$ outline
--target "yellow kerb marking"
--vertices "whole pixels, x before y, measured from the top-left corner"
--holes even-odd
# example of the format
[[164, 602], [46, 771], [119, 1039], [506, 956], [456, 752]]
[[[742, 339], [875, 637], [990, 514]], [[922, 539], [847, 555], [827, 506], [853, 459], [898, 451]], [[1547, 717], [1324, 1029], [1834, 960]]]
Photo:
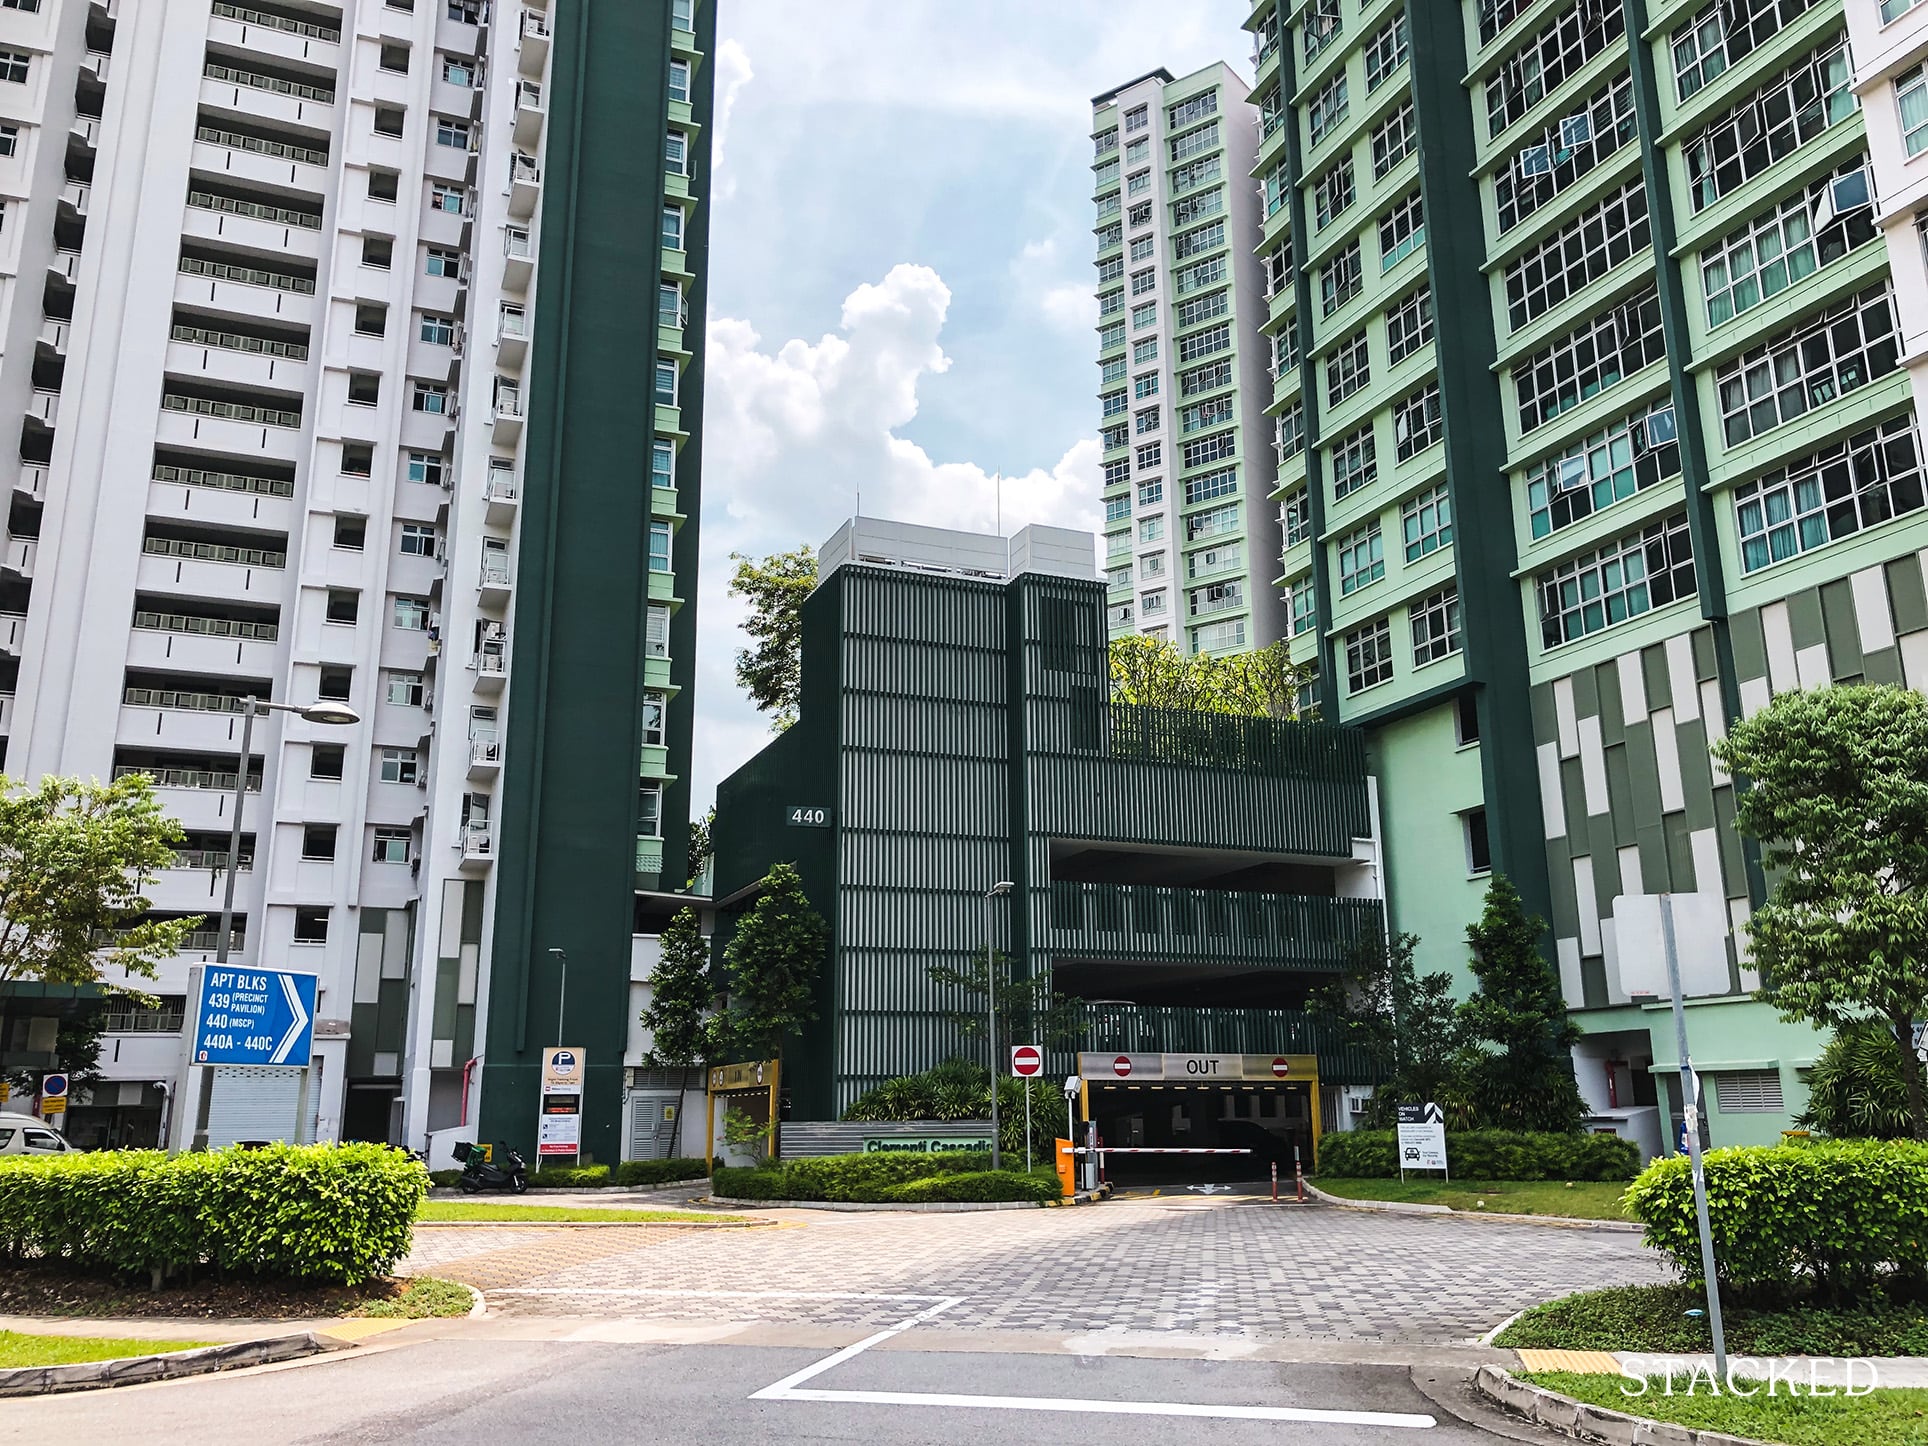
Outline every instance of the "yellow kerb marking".
[[342, 1321], [319, 1333], [341, 1341], [358, 1342], [417, 1322], [402, 1318], [355, 1318]]
[[1598, 1351], [1544, 1349], [1520, 1349], [1518, 1353], [1522, 1369], [1528, 1372], [1566, 1372], [1586, 1374], [1620, 1374], [1620, 1364], [1613, 1353]]

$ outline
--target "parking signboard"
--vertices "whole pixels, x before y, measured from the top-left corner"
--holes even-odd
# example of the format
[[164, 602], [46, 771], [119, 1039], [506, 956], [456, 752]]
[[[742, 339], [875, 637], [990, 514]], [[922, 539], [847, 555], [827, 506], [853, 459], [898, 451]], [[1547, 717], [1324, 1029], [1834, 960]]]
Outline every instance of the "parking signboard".
[[1402, 1176], [1405, 1170], [1437, 1170], [1449, 1173], [1447, 1158], [1443, 1110], [1435, 1102], [1397, 1105], [1397, 1145]]

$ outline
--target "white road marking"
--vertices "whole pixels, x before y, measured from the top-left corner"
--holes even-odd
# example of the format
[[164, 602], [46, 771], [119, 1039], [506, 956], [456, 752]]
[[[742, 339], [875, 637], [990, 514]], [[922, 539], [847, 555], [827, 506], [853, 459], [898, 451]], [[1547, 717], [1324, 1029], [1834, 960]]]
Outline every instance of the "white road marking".
[[846, 1292], [826, 1291], [822, 1292], [773, 1290], [749, 1291], [617, 1287], [527, 1287], [490, 1290], [489, 1296], [513, 1295], [524, 1296], [592, 1296], [727, 1299], [865, 1300], [906, 1303], [943, 1301], [953, 1305], [959, 1298], [949, 1298], [926, 1294], [886, 1294], [850, 1291]]

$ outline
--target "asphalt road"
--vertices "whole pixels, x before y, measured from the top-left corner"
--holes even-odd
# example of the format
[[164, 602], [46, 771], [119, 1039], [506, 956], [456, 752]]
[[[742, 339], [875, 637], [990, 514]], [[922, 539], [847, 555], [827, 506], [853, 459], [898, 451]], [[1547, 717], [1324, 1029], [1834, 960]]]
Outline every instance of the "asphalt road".
[[1308, 1446], [1453, 1446], [1501, 1439], [1460, 1420], [1418, 1388], [1406, 1366], [1194, 1360], [871, 1349], [837, 1362], [792, 1388], [830, 1399], [760, 1399], [758, 1394], [833, 1357], [815, 1348], [517, 1341], [479, 1336], [373, 1347], [290, 1367], [60, 1397], [0, 1402], [0, 1438], [49, 1446], [180, 1442], [203, 1446], [269, 1446], [367, 1442], [520, 1443], [788, 1441], [1036, 1446], [1042, 1442], [1304, 1443]]

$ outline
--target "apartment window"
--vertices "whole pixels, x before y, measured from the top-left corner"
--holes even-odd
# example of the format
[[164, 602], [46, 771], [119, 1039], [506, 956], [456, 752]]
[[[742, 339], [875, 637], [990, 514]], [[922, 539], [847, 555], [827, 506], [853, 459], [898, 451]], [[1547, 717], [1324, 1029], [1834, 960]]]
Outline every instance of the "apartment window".
[[397, 630], [414, 631], [425, 631], [429, 626], [430, 611], [428, 599], [399, 595], [393, 601], [393, 625]]
[[1188, 362], [1231, 349], [1230, 327], [1227, 323], [1183, 336], [1178, 341], [1178, 361]]
[[1228, 288], [1180, 303], [1177, 315], [1177, 326], [1182, 327], [1197, 325], [1226, 314], [1230, 308], [1229, 300], [1230, 292]]
[[678, 403], [678, 367], [674, 361], [657, 361], [655, 372], [654, 399], [658, 404], [675, 407]]
[[1296, 457], [1303, 450], [1305, 443], [1303, 402], [1294, 402], [1276, 418], [1275, 446], [1281, 463]]
[[1389, 619], [1381, 618], [1347, 633], [1343, 641], [1347, 670], [1348, 694], [1355, 694], [1391, 680], [1394, 675]]
[[437, 115], [434, 140], [437, 145], [462, 150], [469, 149], [471, 137], [470, 127], [467, 121]]
[[1131, 326], [1133, 330], [1141, 330], [1155, 325], [1157, 318], [1157, 303], [1153, 301], [1133, 307], [1131, 314]]
[[1216, 148], [1220, 143], [1219, 123], [1215, 120], [1207, 125], [1172, 138], [1169, 143], [1169, 156], [1171, 163], [1176, 164]]
[[1215, 115], [1218, 110], [1218, 93], [1215, 87], [1171, 106], [1168, 111], [1168, 129], [1177, 130], [1207, 116]]
[[399, 748], [382, 748], [379, 757], [379, 778], [382, 783], [403, 784], [416, 784], [419, 776], [419, 760], [415, 750]]
[[449, 20], [464, 24], [478, 24], [480, 20], [481, 0], [446, 0], [446, 13]]
[[1172, 203], [1170, 207], [1173, 225], [1179, 227], [1224, 211], [1224, 188], [1220, 186], [1210, 191], [1182, 198]]
[[1349, 156], [1327, 171], [1313, 187], [1315, 229], [1324, 229], [1353, 203], [1356, 194], [1352, 161]]
[[304, 825], [301, 858], [309, 860], [331, 860], [335, 858], [336, 847], [337, 825], [310, 823]]
[[1396, 405], [1394, 409], [1394, 428], [1398, 461], [1404, 462], [1441, 441], [1443, 437], [1443, 422], [1440, 391], [1436, 382]]
[[1884, 25], [1891, 22], [1920, 4], [1923, 0], [1880, 0], [1879, 12]]
[[1125, 112], [1123, 118], [1123, 130], [1127, 135], [1147, 129], [1149, 125], [1148, 107], [1141, 105]]
[[395, 172], [372, 167], [368, 172], [367, 185], [367, 194], [370, 199], [378, 202], [391, 203], [397, 201], [399, 194], [399, 175]]
[[430, 246], [425, 249], [424, 275], [432, 277], [444, 277], [458, 280], [461, 273], [461, 255], [459, 251], [440, 247]]
[[348, 476], [367, 477], [372, 475], [373, 463], [373, 445], [363, 443], [343, 442], [339, 466], [340, 474]]
[[1281, 503], [1280, 517], [1284, 535], [1284, 545], [1289, 548], [1309, 539], [1311, 527], [1309, 493], [1306, 488], [1301, 487], [1288, 494]]
[[311, 744], [309, 778], [321, 780], [340, 780], [343, 776], [345, 761], [345, 746], [338, 744]]
[[1166, 593], [1161, 590], [1141, 594], [1139, 604], [1141, 616], [1161, 614], [1165, 611], [1166, 601]]
[[372, 859], [374, 863], [405, 864], [409, 862], [411, 850], [411, 830], [404, 828], [378, 827], [374, 830]]
[[347, 701], [352, 697], [353, 666], [324, 664], [320, 667], [317, 694], [319, 698], [335, 701]]
[[1543, 646], [1549, 650], [1695, 594], [1695, 576], [1685, 512], [1681, 512], [1570, 560], [1541, 575], [1537, 580]]
[[1726, 444], [1732, 447], [1795, 419], [1894, 370], [1899, 360], [1898, 335], [1886, 284], [1882, 282], [1843, 305], [1807, 319], [1717, 370], [1716, 383]]
[[1295, 368], [1300, 360], [1298, 325], [1296, 316], [1290, 316], [1272, 339], [1272, 374], [1275, 380]]
[[437, 182], [430, 185], [430, 208], [446, 214], [461, 215], [466, 214], [466, 192], [460, 187]]
[[18, 149], [19, 126], [11, 124], [0, 124], [0, 157], [14, 157]]
[[1140, 520], [1137, 531], [1138, 541], [1142, 544], [1161, 540], [1164, 535], [1164, 517], [1152, 517]]
[[1236, 430], [1230, 430], [1184, 444], [1183, 451], [1183, 466], [1188, 469], [1235, 457], [1238, 449], [1238, 439]]
[[1274, 249], [1260, 259], [1264, 277], [1265, 294], [1268, 298], [1281, 296], [1293, 278], [1294, 257], [1289, 236], [1280, 241]]
[[1123, 356], [1101, 360], [1101, 386], [1124, 380], [1128, 364]]
[[1159, 430], [1160, 424], [1160, 411], [1155, 407], [1141, 410], [1134, 415], [1134, 432], [1138, 435], [1144, 435]]
[[329, 911], [326, 907], [298, 907], [295, 911], [292, 942], [296, 944], [325, 944], [327, 940]]
[[389, 705], [418, 707], [423, 703], [423, 676], [417, 672], [391, 671], [386, 674], [385, 700]]
[[1234, 579], [1191, 590], [1188, 599], [1188, 614], [1194, 617], [1243, 609], [1246, 605], [1243, 583]]
[[1417, 149], [1417, 129], [1413, 103], [1409, 100], [1402, 104], [1373, 130], [1370, 141], [1375, 179], [1382, 179], [1402, 160]]
[[363, 372], [350, 372], [347, 381], [346, 401], [349, 405], [373, 407], [379, 403], [381, 378], [378, 374]]
[[1741, 486], [1735, 495], [1743, 570], [1750, 573], [1924, 507], [1923, 467], [1918, 436], [1909, 415], [1891, 419]]
[[1664, 353], [1658, 295], [1650, 289], [1613, 310], [1597, 315], [1516, 367], [1513, 374], [1518, 396], [1520, 430], [1527, 433], [1661, 359]]
[[456, 326], [455, 318], [424, 314], [420, 318], [420, 339], [425, 343], [435, 345], [452, 346], [455, 340]]
[[1125, 413], [1129, 407], [1129, 401], [1125, 390], [1121, 388], [1114, 391], [1101, 394], [1101, 416], [1107, 418]]
[[1321, 268], [1320, 279], [1322, 315], [1329, 316], [1361, 292], [1363, 282], [1360, 243], [1355, 240], [1349, 244]]
[[392, 268], [393, 242], [391, 238], [372, 236], [364, 236], [362, 243], [361, 265], [368, 268], [386, 270]]
[[1156, 337], [1135, 342], [1132, 349], [1132, 365], [1144, 365], [1157, 361], [1159, 353], [1159, 343]]
[[1187, 370], [1178, 377], [1181, 395], [1187, 397], [1228, 387], [1232, 384], [1232, 370], [1230, 361], [1218, 361]]
[[671, 524], [665, 520], [653, 520], [650, 525], [648, 565], [649, 572], [672, 572], [672, 542], [673, 532]]
[[1101, 285], [1118, 280], [1123, 277], [1125, 262], [1121, 256], [1113, 256], [1097, 263], [1098, 281]]
[[1118, 322], [1100, 329], [1099, 334], [1099, 343], [1101, 350], [1108, 350], [1125, 345], [1125, 328], [1123, 322]]
[[1387, 327], [1389, 362], [1396, 365], [1431, 341], [1433, 334], [1433, 314], [1429, 284], [1422, 284], [1387, 313]]
[[688, 60], [674, 59], [669, 62], [668, 94], [670, 101], [688, 104], [691, 97], [691, 70]]
[[[1703, 210], [1782, 160], [1836, 122], [1850, 116], [1856, 108], [1844, 40], [1796, 62], [1684, 145], [1694, 211]], [[1928, 145], [1928, 86], [1920, 69], [1897, 83], [1904, 141], [1913, 155]]]
[[1376, 519], [1341, 539], [1338, 545], [1338, 552], [1341, 596], [1348, 595], [1382, 579], [1385, 572], [1381, 527]]
[[1504, 234], [1595, 169], [1635, 136], [1636, 126], [1630, 74], [1623, 74], [1590, 97], [1578, 113], [1560, 117], [1519, 151], [1516, 163], [1501, 170], [1494, 179], [1500, 234]]
[[[1671, 33], [1671, 43], [1678, 99], [1683, 102], [1728, 69], [1809, 8], [1814, 0], [1716, 0]], [[1898, 0], [1882, 0], [1883, 21], [1894, 18], [1887, 12]], [[1918, 0], [1900, 0], [1900, 10]]]
[[[1097, 232], [1097, 244], [1100, 251], [1119, 246], [1122, 242], [1123, 230], [1121, 223], [1114, 222], [1109, 225], [1100, 227]], [[1133, 259], [1141, 259], [1134, 255]]]
[[1156, 371], [1142, 374], [1133, 379], [1133, 399], [1143, 399], [1156, 396], [1159, 390], [1159, 375]]
[[1143, 556], [1140, 560], [1140, 577], [1147, 579], [1157, 578], [1165, 575], [1166, 565], [1166, 554], [1162, 551]]
[[1290, 619], [1291, 636], [1296, 637], [1317, 627], [1316, 593], [1312, 580], [1308, 577], [1288, 586], [1286, 598]]
[[1418, 668], [1461, 652], [1460, 608], [1456, 585], [1449, 585], [1413, 604], [1409, 610], [1409, 616], [1414, 668]]
[[1406, 563], [1413, 563], [1453, 541], [1453, 535], [1450, 500], [1447, 485], [1441, 482], [1407, 501], [1401, 508], [1402, 538]]
[[694, 27], [693, 20], [694, 0], [671, 0], [671, 21], [673, 29], [693, 33]]
[[1625, 19], [1620, 7], [1606, 4], [1582, 4], [1568, 10], [1513, 53], [1484, 85], [1490, 137], [1494, 138], [1625, 33]]
[[1644, 182], [1637, 177], [1509, 265], [1504, 276], [1511, 328], [1518, 330], [1650, 246], [1650, 219]]
[[1100, 292], [1097, 298], [1101, 318], [1123, 312], [1125, 305], [1125, 288], [1119, 287]]
[[1327, 396], [1328, 405], [1335, 406], [1371, 383], [1366, 331], [1362, 330], [1328, 357], [1326, 362]]
[[1130, 288], [1132, 296], [1142, 295], [1155, 289], [1156, 283], [1156, 268], [1146, 268], [1131, 275]]
[[1341, 35], [1343, 29], [1342, 0], [1311, 0], [1304, 13], [1302, 41], [1304, 58], [1309, 62]]
[[1194, 514], [1186, 518], [1186, 539], [1188, 543], [1208, 537], [1238, 532], [1241, 528], [1240, 507], [1235, 503], [1219, 505]]
[[1210, 624], [1189, 629], [1192, 653], [1199, 654], [1244, 649], [1246, 645], [1245, 619], [1238, 619]]
[[352, 625], [357, 622], [359, 607], [359, 592], [349, 589], [330, 588], [326, 594], [325, 619], [327, 623]]
[[1409, 54], [1409, 39], [1406, 11], [1402, 10], [1381, 28], [1368, 43], [1365, 53], [1365, 70], [1368, 92], [1374, 91], [1405, 63]]
[[357, 335], [381, 336], [385, 333], [387, 310], [387, 305], [380, 303], [361, 302], [356, 305], [354, 317], [354, 330]]
[[1872, 206], [1855, 207], [1815, 229], [1816, 208], [1826, 194], [1831, 205], [1834, 182], [1864, 171], [1867, 157], [1856, 157], [1838, 171], [1779, 203], [1768, 216], [1751, 221], [1703, 253], [1701, 269], [1709, 326], [1717, 326], [1773, 296], [1871, 240], [1877, 233]]
[[645, 692], [643, 696], [642, 715], [642, 742], [647, 746], [662, 746], [665, 741], [665, 724], [667, 696], [659, 692]]
[[1466, 866], [1470, 876], [1491, 873], [1492, 863], [1486, 811], [1482, 806], [1460, 814], [1465, 850]]
[[407, 477], [409, 481], [438, 486], [445, 486], [445, 460], [440, 454], [410, 452], [408, 456]]
[[1415, 190], [1381, 220], [1378, 226], [1382, 273], [1425, 245], [1425, 227], [1421, 194]]
[[[1124, 162], [1130, 166], [1136, 166], [1149, 160], [1149, 139], [1141, 137], [1127, 144], [1124, 150]], [[1108, 149], [1116, 149], [1115, 132], [1112, 144]]]
[[1372, 426], [1369, 422], [1333, 446], [1329, 453], [1332, 493], [1335, 500], [1342, 499], [1374, 481], [1377, 475], [1376, 442]]
[[1183, 409], [1181, 413], [1181, 431], [1185, 434], [1231, 423], [1235, 420], [1235, 394], [1226, 394]]
[[[1681, 461], [1671, 398], [1658, 409], [1642, 411], [1619, 420], [1526, 472], [1525, 479], [1531, 534], [1537, 540], [1681, 472]], [[1662, 425], [1649, 425], [1656, 411], [1663, 417]]]
[[38, 13], [41, 8], [41, 0], [0, 0], [0, 8], [13, 9], [25, 13]]
[[1138, 505], [1142, 508], [1159, 504], [1163, 498], [1163, 488], [1162, 479], [1150, 479], [1137, 483], [1137, 495]]
[[1235, 492], [1238, 487], [1237, 468], [1232, 466], [1205, 473], [1185, 483], [1185, 502], [1187, 506]]
[[446, 416], [450, 410], [450, 394], [446, 386], [416, 380], [412, 385], [412, 409], [417, 412]]
[[1107, 488], [1126, 485], [1130, 480], [1130, 464], [1128, 458], [1104, 463], [1102, 471], [1102, 486]]
[[1174, 260], [1183, 260], [1219, 248], [1225, 244], [1225, 226], [1223, 221], [1218, 221], [1174, 237], [1173, 244]]
[[688, 138], [684, 132], [672, 130], [666, 133], [665, 144], [665, 161], [668, 174], [684, 177], [690, 176]]
[[1170, 189], [1175, 194], [1191, 190], [1222, 178], [1223, 172], [1220, 156], [1213, 155], [1174, 170], [1170, 179]]
[[1347, 77], [1342, 73], [1331, 79], [1316, 92], [1307, 107], [1307, 121], [1310, 145], [1316, 146], [1347, 118], [1349, 107]]
[[658, 440], [653, 443], [651, 478], [653, 488], [673, 488], [675, 484], [674, 478], [675, 448], [672, 442]]
[[1150, 258], [1154, 253], [1156, 248], [1156, 236], [1143, 236], [1132, 239], [1129, 250], [1129, 258], [1133, 263]]
[[445, 55], [442, 60], [441, 73], [444, 82], [466, 89], [474, 87], [476, 79], [476, 70], [474, 65], [468, 61]]
[[24, 83], [28, 80], [32, 56], [28, 53], [9, 49], [0, 48], [0, 81]]
[[406, 522], [401, 524], [398, 549], [401, 556], [433, 557], [435, 553], [436, 529], [428, 524]]
[[645, 653], [647, 657], [666, 659], [669, 655], [669, 632], [670, 610], [666, 605], [652, 604], [647, 609], [646, 620]]
[[684, 212], [680, 207], [671, 205], [663, 207], [662, 218], [662, 244], [665, 249], [679, 251], [684, 250]]
[[372, 129], [376, 134], [397, 139], [403, 135], [405, 127], [405, 112], [401, 108], [378, 106], [373, 111]]
[[1153, 217], [1153, 202], [1147, 201], [1132, 206], [1128, 214], [1127, 219], [1129, 226], [1134, 229], [1150, 225]]
[[332, 546], [338, 549], [359, 551], [364, 549], [366, 536], [366, 518], [357, 516], [341, 515], [334, 518], [332, 533]]

